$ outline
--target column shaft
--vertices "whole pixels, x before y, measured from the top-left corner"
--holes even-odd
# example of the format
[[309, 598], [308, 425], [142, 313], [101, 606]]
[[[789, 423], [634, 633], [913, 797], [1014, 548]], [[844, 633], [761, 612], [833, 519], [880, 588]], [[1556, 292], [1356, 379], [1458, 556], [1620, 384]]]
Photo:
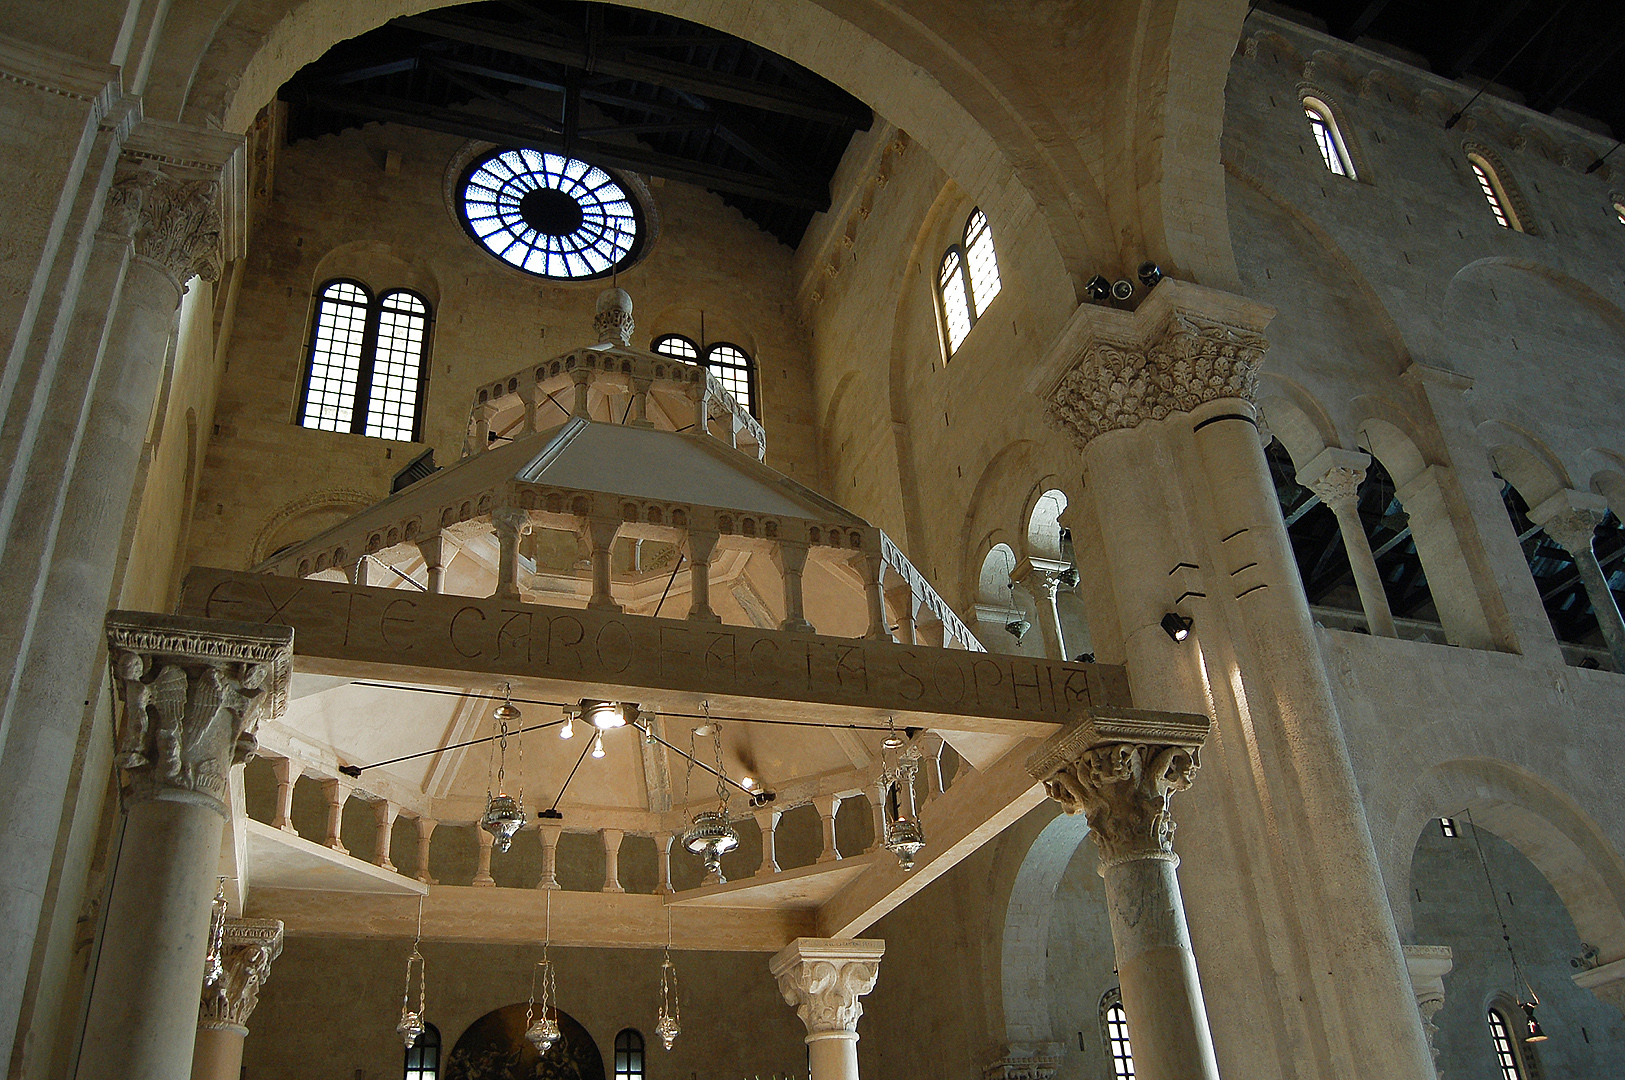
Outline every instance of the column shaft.
[[1612, 660], [1614, 671], [1625, 672], [1625, 624], [1617, 602], [1591, 544], [1587, 543], [1574, 553], [1577, 570], [1590, 600]]
[[543, 855], [541, 876], [536, 887], [540, 889], [557, 889], [561, 887], [556, 875], [556, 860], [557, 846], [563, 827], [556, 825], [540, 825], [538, 829]]
[[624, 837], [624, 831], [616, 829], [601, 829], [600, 833], [605, 855], [605, 876], [602, 892], [620, 893], [625, 891], [619, 880], [618, 863], [620, 847]]
[[709, 597], [711, 561], [717, 544], [720, 538], [718, 533], [691, 530], [686, 537], [687, 554], [690, 562], [690, 608], [687, 616], [689, 620], [707, 622], [721, 622], [720, 617], [711, 609]]
[[1369, 632], [1374, 636], [1398, 637], [1380, 572], [1358, 512], [1357, 501], [1345, 500], [1333, 506], [1367, 622]]

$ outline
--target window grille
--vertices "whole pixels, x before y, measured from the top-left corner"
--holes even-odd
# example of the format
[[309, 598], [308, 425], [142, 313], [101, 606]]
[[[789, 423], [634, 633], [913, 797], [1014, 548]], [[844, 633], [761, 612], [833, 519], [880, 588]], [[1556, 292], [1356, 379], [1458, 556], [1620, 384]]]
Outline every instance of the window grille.
[[1303, 102], [1303, 107], [1325, 167], [1335, 175], [1350, 179], [1355, 179], [1351, 157], [1329, 108], [1316, 99], [1306, 98]]
[[405, 1049], [404, 1080], [438, 1080], [440, 1067], [441, 1038], [437, 1028], [431, 1024], [426, 1024], [424, 1030], [419, 1036], [414, 1045]]
[[978, 209], [973, 211], [966, 225], [964, 245], [971, 283], [971, 293], [976, 318], [980, 318], [1000, 290], [1001, 284], [990, 227], [984, 214]]
[[1497, 1065], [1500, 1071], [1501, 1080], [1523, 1080], [1523, 1072], [1514, 1047], [1509, 1026], [1504, 1016], [1497, 1010], [1492, 1008], [1487, 1012], [1487, 1019], [1491, 1034]]
[[614, 1080], [644, 1080], [644, 1040], [638, 1029], [626, 1028], [616, 1035], [614, 1046]]
[[939, 294], [948, 342], [948, 355], [955, 353], [969, 332], [972, 321], [972, 317], [961, 255], [957, 248], [950, 248], [944, 255], [939, 272]]
[[656, 338], [651, 345], [651, 351], [690, 363], [697, 363], [699, 359], [699, 351], [697, 345], [690, 339], [680, 334], [667, 334]]
[[624, 188], [605, 170], [580, 160], [529, 148], [495, 150], [474, 164], [465, 178], [459, 206], [466, 229], [489, 252], [514, 267], [539, 276], [558, 279], [579, 279], [606, 276], [630, 262], [636, 253], [640, 231], [640, 212]]
[[1484, 160], [1475, 155], [1469, 157], [1469, 163], [1483, 195], [1497, 223], [1502, 227], [1519, 231], [1523, 230], [1512, 210], [1505, 195], [1504, 186], [1492, 167]]
[[945, 359], [952, 357], [967, 336], [972, 326], [985, 312], [1001, 289], [1001, 281], [992, 233], [987, 217], [980, 209], [973, 209], [966, 222], [962, 235], [962, 244], [950, 247], [944, 254], [939, 265], [936, 289], [945, 345]]
[[318, 293], [307, 369], [298, 423], [308, 428], [361, 434], [402, 441], [416, 441], [421, 435], [423, 392], [427, 376], [426, 349], [431, 312], [425, 299], [407, 290], [392, 290], [375, 299], [360, 282], [338, 280], [327, 283]]
[[739, 403], [754, 415], [758, 415], [754, 395], [755, 367], [750, 356], [741, 348], [730, 343], [720, 342], [709, 347], [705, 352], [705, 364]]
[[1446, 838], [1455, 838], [1459, 835], [1457, 827], [1453, 818], [1447, 817], [1440, 817], [1439, 822], [1442, 835]]
[[1136, 1076], [1125, 1011], [1122, 1006], [1120, 989], [1112, 989], [1102, 1000], [1102, 1018], [1106, 1036], [1106, 1044], [1111, 1063], [1113, 1080], [1133, 1080]]

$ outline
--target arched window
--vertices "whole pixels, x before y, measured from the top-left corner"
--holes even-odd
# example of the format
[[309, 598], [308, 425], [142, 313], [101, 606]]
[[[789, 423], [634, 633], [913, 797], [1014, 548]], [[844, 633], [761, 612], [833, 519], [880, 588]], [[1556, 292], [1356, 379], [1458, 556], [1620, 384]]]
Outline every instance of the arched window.
[[644, 1040], [639, 1030], [628, 1028], [619, 1032], [616, 1036], [614, 1046], [614, 1080], [644, 1080]]
[[1133, 1080], [1136, 1076], [1125, 1011], [1122, 1005], [1120, 988], [1113, 988], [1103, 997], [1101, 1003], [1102, 1026], [1105, 1032], [1105, 1042], [1111, 1063], [1113, 1080]]
[[430, 308], [422, 296], [406, 290], [391, 290], [375, 299], [361, 282], [335, 279], [318, 291], [308, 363], [298, 422], [305, 427], [415, 442], [421, 434]]
[[1303, 101], [1304, 110], [1326, 168], [1335, 175], [1351, 179], [1356, 179], [1351, 155], [1330, 109], [1324, 102], [1312, 97], [1305, 97]]
[[656, 338], [651, 344], [651, 351], [690, 363], [697, 363], [699, 359], [699, 349], [694, 341], [680, 334], [667, 334]]
[[708, 347], [704, 354], [704, 362], [707, 368], [719, 378], [723, 385], [739, 403], [754, 415], [758, 415], [755, 394], [755, 368], [750, 356], [740, 347], [731, 343], [719, 342]]
[[938, 272], [937, 293], [947, 358], [955, 353], [977, 319], [984, 313], [1002, 288], [991, 229], [985, 214], [974, 208], [966, 222], [962, 236], [962, 244], [950, 247], [943, 255]]
[[1500, 226], [1518, 231], [1525, 231], [1514, 210], [1505, 187], [1493, 166], [1479, 154], [1468, 154], [1468, 161], [1482, 193], [1493, 215]]
[[431, 1024], [426, 1024], [424, 1030], [413, 1045], [405, 1049], [404, 1080], [438, 1080], [440, 1067], [441, 1038], [437, 1028]]
[[1613, 208], [1616, 214], [1616, 217], [1620, 224], [1625, 225], [1625, 199], [1616, 198], [1613, 202]]
[[1486, 1012], [1498, 1069], [1502, 1080], [1524, 1080], [1524, 1074], [1512, 1034], [1513, 1028], [1499, 1009], [1492, 1007]]

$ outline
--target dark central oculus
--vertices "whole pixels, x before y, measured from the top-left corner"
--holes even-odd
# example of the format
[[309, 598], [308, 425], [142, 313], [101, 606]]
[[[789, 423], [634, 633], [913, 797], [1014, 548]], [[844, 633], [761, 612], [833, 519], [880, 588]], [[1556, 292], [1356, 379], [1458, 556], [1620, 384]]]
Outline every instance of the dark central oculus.
[[519, 205], [519, 214], [526, 224], [543, 234], [553, 236], [567, 236], [577, 231], [581, 226], [583, 215], [580, 205], [570, 195], [553, 188], [541, 187], [532, 190], [523, 196]]

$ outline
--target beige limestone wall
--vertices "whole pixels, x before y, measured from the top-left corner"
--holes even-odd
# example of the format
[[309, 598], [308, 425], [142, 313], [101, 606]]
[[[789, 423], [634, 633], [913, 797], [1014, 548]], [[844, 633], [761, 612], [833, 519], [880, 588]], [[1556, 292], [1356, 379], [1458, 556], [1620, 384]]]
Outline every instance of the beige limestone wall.
[[[442, 465], [458, 460], [474, 392], [481, 384], [593, 338], [590, 325], [596, 296], [607, 282], [554, 283], [512, 270], [476, 246], [448, 211], [443, 188], [448, 164], [462, 141], [392, 126], [374, 126], [280, 148], [274, 199], [259, 229], [241, 289], [239, 310], [226, 358], [214, 430], [205, 458], [187, 557], [194, 563], [240, 567], [282, 545], [304, 538], [387, 493], [389, 478], [427, 445]], [[761, 416], [769, 438], [768, 464], [811, 486], [821, 486], [805, 335], [794, 321], [789, 277], [790, 251], [707, 192], [670, 182], [652, 189], [660, 229], [645, 258], [618, 280], [634, 296], [640, 346], [666, 330], [698, 334], [698, 312], [705, 311], [710, 341], [719, 326], [754, 350], [760, 373]], [[423, 445], [303, 429], [293, 424], [307, 357], [313, 290], [340, 275], [357, 277], [376, 291], [405, 285], [425, 293], [435, 307]], [[400, 155], [399, 176], [387, 175], [383, 166], [388, 150]]]

